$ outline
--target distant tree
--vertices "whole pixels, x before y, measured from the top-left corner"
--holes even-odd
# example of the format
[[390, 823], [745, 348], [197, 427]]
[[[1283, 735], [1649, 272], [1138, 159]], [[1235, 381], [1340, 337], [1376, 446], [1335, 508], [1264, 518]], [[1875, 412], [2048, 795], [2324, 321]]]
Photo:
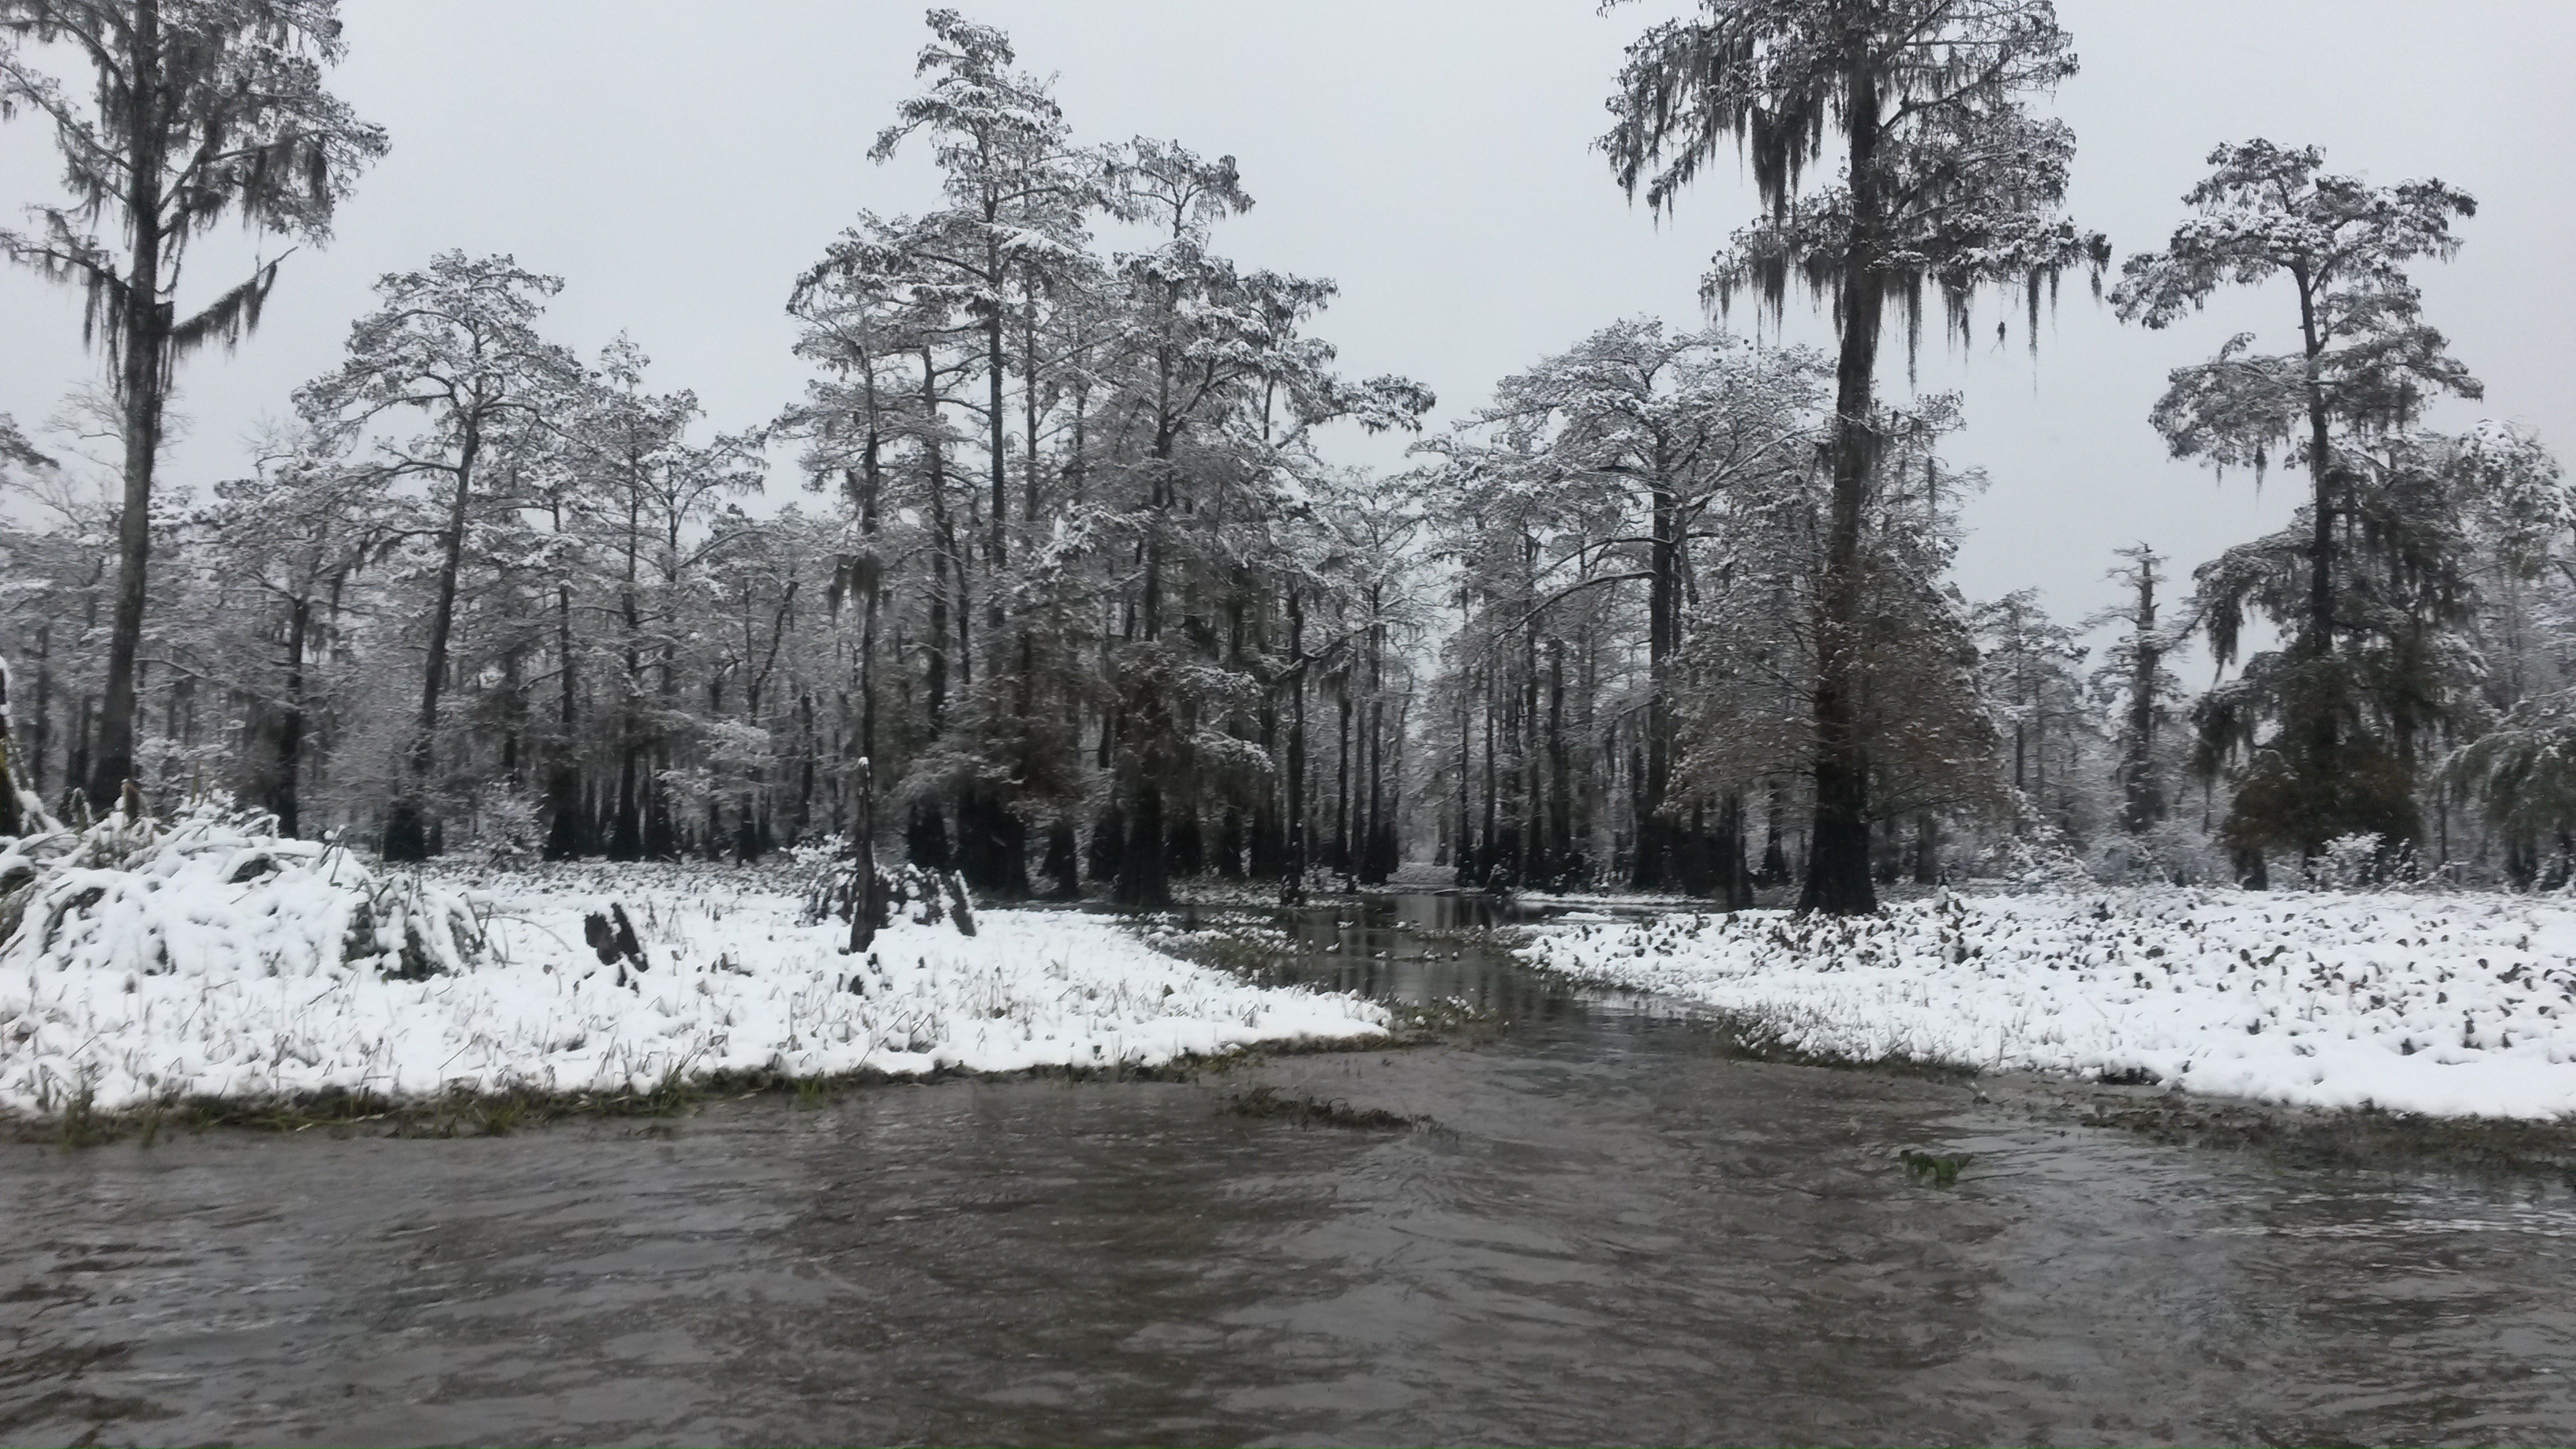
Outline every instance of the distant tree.
[[[0, 250], [51, 278], [83, 287], [87, 295], [84, 339], [104, 341], [123, 412], [123, 501], [118, 524], [119, 571], [90, 796], [111, 800], [133, 770], [135, 675], [147, 593], [153, 478], [175, 363], [211, 341], [232, 345], [255, 324], [278, 269], [274, 259], [184, 319], [175, 309], [175, 291], [186, 244], [230, 216], [255, 230], [322, 242], [357, 173], [386, 150], [386, 136], [322, 88], [323, 70], [343, 55], [336, 0], [0, 0], [0, 118], [31, 109], [52, 121], [73, 202], [39, 209], [41, 233], [0, 232]], [[56, 77], [37, 69], [39, 47], [60, 44], [94, 68], [96, 102], [84, 108]], [[124, 233], [121, 256], [89, 228], [103, 212], [115, 216]]]
[[2130, 601], [2088, 617], [2086, 629], [2116, 624], [2123, 627], [2091, 681], [2097, 698], [2117, 706], [2122, 829], [2139, 834], [2166, 817], [2170, 804], [2159, 765], [2159, 733], [2171, 715], [2170, 702], [2182, 694], [2181, 684], [2164, 663], [2181, 642], [2180, 631], [2159, 621], [2158, 587], [2167, 581], [2163, 557], [2143, 543], [2117, 552], [2127, 563], [2110, 571], [2109, 577], [2131, 591]]
[[2072, 782], [2073, 734], [2090, 723], [2079, 669], [2087, 650], [2077, 642], [2077, 631], [2052, 620], [2038, 602], [2036, 589], [2020, 589], [1980, 608], [1977, 620], [1987, 692], [1999, 707], [2010, 736], [2011, 784], [2046, 821], [2062, 827], [2069, 823], [2065, 801]]
[[[1445, 528], [1488, 617], [1474, 627], [1473, 646], [1522, 682], [1524, 728], [1537, 730], [1540, 641], [1600, 591], [1637, 583], [1645, 604], [1645, 676], [1628, 884], [1638, 889], [1673, 890], [1704, 853], [1718, 858], [1717, 884], [1737, 884], [1743, 792], [1756, 771], [1707, 771], [1719, 799], [1684, 802], [1675, 786], [1684, 663], [1690, 650], [1686, 596], [1735, 595], [1727, 538], [1739, 504], [1792, 489], [1809, 474], [1819, 436], [1824, 359], [1809, 349], [1762, 349], [1718, 329], [1670, 335], [1659, 323], [1633, 320], [1602, 329], [1571, 350], [1502, 380], [1490, 408], [1462, 424], [1462, 434], [1426, 445], [1451, 460], [1437, 475]], [[1538, 841], [1540, 749], [1535, 739], [1521, 752], [1530, 772], [1512, 875], [1551, 880], [1557, 871]], [[1713, 803], [1728, 826], [1714, 842], [1699, 840], [1687, 823]], [[1546, 758], [1565, 761], [1560, 708], [1551, 706]], [[1693, 555], [1716, 555], [1716, 569], [1693, 569]]]
[[257, 783], [259, 802], [277, 816], [281, 835], [301, 833], [300, 782], [307, 754], [312, 704], [309, 675], [338, 597], [396, 525], [384, 506], [385, 477], [374, 469], [350, 466], [326, 441], [295, 429], [270, 440], [252, 477], [216, 484], [214, 503], [195, 514], [200, 540], [225, 585], [246, 586], [258, 596], [256, 635], [279, 646], [273, 660], [252, 665], [231, 682], [255, 707], [254, 733], [267, 739], [267, 759], [247, 761], [246, 776]]
[[884, 161], [914, 132], [927, 132], [954, 211], [925, 221], [950, 232], [941, 242], [915, 246], [915, 255], [952, 274], [970, 323], [980, 335], [985, 398], [980, 404], [991, 487], [988, 564], [997, 571], [1007, 559], [1010, 513], [1006, 398], [1007, 342], [1013, 288], [1038, 286], [1080, 250], [1083, 217], [1098, 204], [1100, 192], [1094, 158], [1071, 147], [1068, 129], [1043, 80], [1013, 72], [1014, 50], [1003, 31], [965, 21], [955, 10], [933, 9], [927, 17], [935, 41], [918, 56], [916, 74], [935, 77], [928, 91], [899, 104], [897, 121], [880, 132], [869, 154]]
[[2412, 766], [2370, 718], [2353, 650], [2372, 622], [2339, 606], [2370, 507], [2408, 506], [2366, 477], [2365, 449], [2412, 426], [2428, 399], [2443, 392], [2474, 398], [2483, 390], [2421, 316], [2421, 298], [2405, 267], [2419, 258], [2449, 259], [2460, 246], [2450, 223], [2475, 213], [2473, 198], [2434, 179], [2381, 188], [2323, 170], [2323, 152], [2255, 140], [2211, 151], [2212, 173], [2183, 197], [2199, 214], [2176, 229], [2164, 250], [2130, 257], [2112, 297], [2121, 317], [2162, 329], [2224, 286], [2287, 279], [2298, 307], [2298, 347], [2287, 353], [2255, 354], [2253, 333], [2234, 336], [2211, 361], [2175, 370], [2151, 417], [2175, 456], [2261, 471], [2275, 458], [2309, 468], [2311, 486], [2303, 540], [2267, 539], [2203, 579], [2223, 591], [2213, 636], [2223, 655], [2233, 652], [2230, 605], [2252, 603], [2290, 634], [2289, 650], [2205, 721], [2250, 746], [2257, 721], [2277, 722], [2280, 732], [2259, 765], [2259, 789], [2237, 795], [2232, 833], [2313, 851], [2335, 836], [2362, 829], [2413, 835]]
[[418, 411], [428, 422], [428, 431], [406, 440], [378, 438], [373, 468], [384, 477], [428, 479], [441, 507], [433, 526], [436, 562], [417, 720], [407, 751], [405, 780], [388, 812], [383, 851], [388, 859], [421, 860], [431, 849], [428, 797], [469, 520], [511, 448], [526, 445], [539, 415], [564, 403], [581, 374], [570, 353], [540, 337], [534, 325], [562, 281], [522, 270], [508, 255], [471, 259], [456, 251], [438, 254], [424, 270], [386, 275], [376, 284], [383, 306], [354, 324], [343, 367], [300, 389], [296, 401], [308, 424], [328, 436], [358, 435], [399, 411]]
[[[1812, 692], [1814, 820], [1801, 908], [1839, 914], [1874, 910], [1870, 857], [1863, 514], [1882, 440], [1874, 385], [1881, 325], [1889, 303], [1901, 303], [1915, 338], [1924, 288], [1938, 291], [1963, 336], [1974, 291], [1990, 284], [2021, 285], [2035, 317], [2040, 292], [2070, 267], [2102, 268], [2108, 244], [2059, 215], [2075, 138], [2063, 124], [2029, 115], [2024, 99], [2075, 74], [2077, 60], [2048, 0], [1703, 0], [1698, 17], [1659, 23], [1632, 45], [1610, 106], [1616, 124], [1601, 142], [1622, 188], [1666, 212], [1704, 164], [1731, 151], [1748, 151], [1765, 215], [1718, 254], [1703, 291], [1720, 308], [1748, 289], [1776, 312], [1793, 274], [1830, 306], [1840, 332], [1830, 506], [1818, 599], [1820, 655]], [[1840, 185], [1809, 186], [1805, 168], [1826, 154], [1829, 134], [1844, 154]]]
[[[641, 384], [650, 359], [623, 334], [604, 349], [597, 368], [568, 393], [550, 430], [559, 459], [581, 482], [592, 532], [612, 569], [622, 675], [617, 787], [607, 846], [611, 859], [667, 856], [676, 848], [668, 804], [659, 797], [658, 776], [673, 764], [668, 738], [649, 719], [671, 712], [680, 689], [680, 640], [697, 622], [699, 567], [719, 542], [701, 531], [728, 495], [758, 491], [759, 474], [748, 438], [726, 437], [697, 445], [687, 435], [703, 414], [695, 393], [651, 394]], [[654, 689], [648, 694], [644, 679], [648, 661], [657, 669]]]

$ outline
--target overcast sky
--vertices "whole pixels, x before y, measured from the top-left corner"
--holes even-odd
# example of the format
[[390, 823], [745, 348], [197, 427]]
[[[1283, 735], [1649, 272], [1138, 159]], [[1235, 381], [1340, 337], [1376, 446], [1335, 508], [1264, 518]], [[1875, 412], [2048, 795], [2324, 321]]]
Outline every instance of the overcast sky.
[[[260, 332], [231, 357], [207, 353], [184, 368], [180, 408], [194, 423], [163, 477], [195, 487], [243, 471], [243, 436], [300, 382], [331, 367], [374, 278], [446, 248], [514, 253], [523, 265], [567, 278], [549, 328], [586, 355], [624, 328], [655, 358], [654, 387], [695, 389], [722, 428], [764, 422], [803, 385], [782, 306], [790, 281], [857, 210], [918, 211], [937, 200], [917, 147], [885, 167], [863, 153], [912, 81], [923, 7], [872, 0], [748, 0], [728, 7], [633, 0], [344, 0], [351, 54], [333, 88], [391, 134], [392, 154], [361, 181], [330, 247], [288, 261]], [[1248, 264], [1337, 279], [1342, 297], [1317, 326], [1353, 374], [1405, 373], [1433, 386], [1442, 423], [1481, 406], [1495, 380], [1625, 315], [1697, 323], [1696, 284], [1709, 254], [1751, 210], [1750, 185], [1718, 166], [1662, 225], [1620, 195], [1592, 144], [1623, 45], [1674, 0], [1596, 11], [1587, 0], [982, 0], [959, 8], [1012, 34], [1024, 68], [1050, 74], [1078, 140], [1154, 135], [1237, 160], [1257, 208], [1220, 229], [1218, 247]], [[2563, 116], [2576, 4], [2551, 0], [2059, 0], [2084, 66], [2052, 103], [2080, 137], [2070, 210], [2126, 254], [2161, 242], [2213, 143], [2255, 137], [2327, 147], [2330, 165], [2383, 182], [2437, 175], [2478, 197], [2458, 261], [2419, 269], [2429, 316], [2488, 387], [2485, 402], [2447, 408], [2435, 422], [2516, 419], [2562, 450], [2575, 443], [2576, 133]], [[2123, 325], [2070, 286], [2033, 362], [2019, 337], [1956, 355], [1928, 341], [1919, 386], [1964, 390], [1969, 427], [1951, 455], [1991, 470], [1958, 578], [1974, 598], [2032, 585], [2069, 621], [2108, 602], [2111, 550], [2143, 539], [2188, 567], [2286, 517], [2298, 489], [2171, 462], [2144, 419], [2168, 368], [2210, 354], [2238, 329], [2284, 339], [2286, 296], [2249, 293], [2159, 335]], [[98, 363], [81, 351], [78, 297], [16, 270], [0, 275], [0, 408], [37, 425]], [[58, 168], [47, 129], [25, 117], [0, 127], [0, 200], [51, 198]], [[196, 297], [229, 280], [243, 245], [227, 230], [191, 257]], [[1403, 442], [1335, 436], [1342, 461], [1403, 467]], [[1905, 368], [1891, 356], [1881, 385], [1902, 396]], [[1825, 335], [1793, 306], [1791, 336]]]

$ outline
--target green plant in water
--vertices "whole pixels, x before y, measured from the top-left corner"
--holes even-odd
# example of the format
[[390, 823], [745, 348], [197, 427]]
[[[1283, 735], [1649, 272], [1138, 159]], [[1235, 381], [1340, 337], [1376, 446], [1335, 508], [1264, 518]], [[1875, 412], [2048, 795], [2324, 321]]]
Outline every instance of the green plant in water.
[[516, 1093], [483, 1099], [475, 1109], [483, 1136], [507, 1136], [518, 1127], [527, 1113], [527, 1104]]
[[1899, 1152], [1900, 1160], [1912, 1180], [1919, 1182], [1929, 1180], [1934, 1186], [1947, 1187], [1955, 1185], [1960, 1173], [1973, 1159], [1973, 1153], [1937, 1154], [1908, 1149]]
[[94, 1091], [85, 1081], [65, 1104], [60, 1120], [60, 1140], [64, 1146], [78, 1148], [97, 1146], [113, 1140], [116, 1134], [112, 1125], [93, 1109]]

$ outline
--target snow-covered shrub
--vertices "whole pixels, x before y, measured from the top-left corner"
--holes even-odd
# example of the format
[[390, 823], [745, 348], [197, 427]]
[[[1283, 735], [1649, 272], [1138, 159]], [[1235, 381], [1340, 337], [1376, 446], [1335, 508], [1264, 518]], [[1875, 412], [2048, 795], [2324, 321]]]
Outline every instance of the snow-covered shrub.
[[543, 844], [544, 830], [538, 801], [523, 792], [507, 786], [493, 786], [479, 792], [476, 800], [477, 842], [482, 858], [495, 867], [516, 868], [537, 860]]
[[2379, 885], [2393, 863], [2384, 837], [2376, 832], [2354, 832], [2329, 840], [2305, 869], [2309, 886], [2318, 890], [2357, 890]]
[[[928, 926], [951, 920], [962, 935], [976, 934], [973, 902], [959, 876], [912, 865], [888, 866], [881, 863], [874, 867], [881, 925], [902, 921]], [[855, 861], [846, 854], [827, 855], [819, 850], [799, 851], [796, 858], [808, 871], [801, 895], [806, 925], [830, 919], [848, 921], [857, 903], [858, 872]]]
[[466, 969], [483, 952], [483, 932], [460, 897], [425, 886], [415, 875], [375, 872], [346, 853], [315, 842], [278, 838], [275, 817], [216, 795], [199, 798], [168, 823], [117, 809], [79, 833], [64, 829], [7, 843], [0, 861], [0, 964], [43, 969], [242, 975], [339, 976], [359, 969], [407, 979]]
[[2164, 884], [2181, 885], [2226, 884], [2234, 878], [2228, 857], [2193, 824], [2167, 819], [2139, 833], [2109, 832], [2095, 846], [2086, 864], [2094, 879], [2109, 884]]
[[2033, 835], [2006, 837], [1981, 855], [1975, 866], [1975, 875], [2003, 878], [2024, 886], [2046, 890], [2081, 890], [2096, 883], [2083, 862], [2067, 844], [2061, 833], [2051, 829]]

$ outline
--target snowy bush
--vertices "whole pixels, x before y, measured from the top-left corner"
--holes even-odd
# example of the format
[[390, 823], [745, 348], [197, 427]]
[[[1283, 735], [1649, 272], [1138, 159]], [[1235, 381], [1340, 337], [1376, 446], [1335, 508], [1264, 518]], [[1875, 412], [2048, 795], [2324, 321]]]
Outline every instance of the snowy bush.
[[1998, 877], [2036, 889], [2078, 890], [2094, 885], [2094, 878], [2056, 829], [2047, 828], [2030, 836], [2007, 837], [1981, 855], [1974, 871], [1980, 876]]
[[482, 857], [493, 866], [508, 868], [520, 867], [537, 859], [543, 843], [544, 830], [539, 802], [523, 792], [506, 786], [495, 786], [481, 791], [476, 800], [477, 838]]
[[2138, 833], [2112, 832], [2095, 846], [2086, 864], [2093, 877], [2103, 883], [2193, 885], [2230, 882], [2234, 876], [2227, 857], [2194, 825], [2168, 819]]
[[2397, 863], [2389, 853], [2385, 838], [2377, 832], [2361, 832], [2342, 835], [2328, 841], [2305, 869], [2310, 887], [2319, 890], [2359, 890], [2378, 885], [2385, 875], [2403, 873], [2389, 869]]
[[[880, 925], [901, 921], [927, 926], [951, 920], [962, 935], [976, 934], [973, 903], [962, 880], [954, 872], [944, 873], [912, 865], [892, 866], [879, 864], [874, 868]], [[801, 895], [805, 925], [835, 919], [847, 922], [856, 908], [858, 876], [855, 860], [845, 854], [800, 848], [794, 857], [807, 873]]]
[[0, 964], [38, 970], [332, 977], [363, 970], [410, 980], [466, 968], [482, 953], [482, 930], [459, 897], [429, 888], [413, 875], [375, 873], [342, 851], [277, 836], [275, 818], [217, 795], [198, 799], [168, 823], [115, 810], [82, 831], [59, 829], [7, 842], [0, 859]]

